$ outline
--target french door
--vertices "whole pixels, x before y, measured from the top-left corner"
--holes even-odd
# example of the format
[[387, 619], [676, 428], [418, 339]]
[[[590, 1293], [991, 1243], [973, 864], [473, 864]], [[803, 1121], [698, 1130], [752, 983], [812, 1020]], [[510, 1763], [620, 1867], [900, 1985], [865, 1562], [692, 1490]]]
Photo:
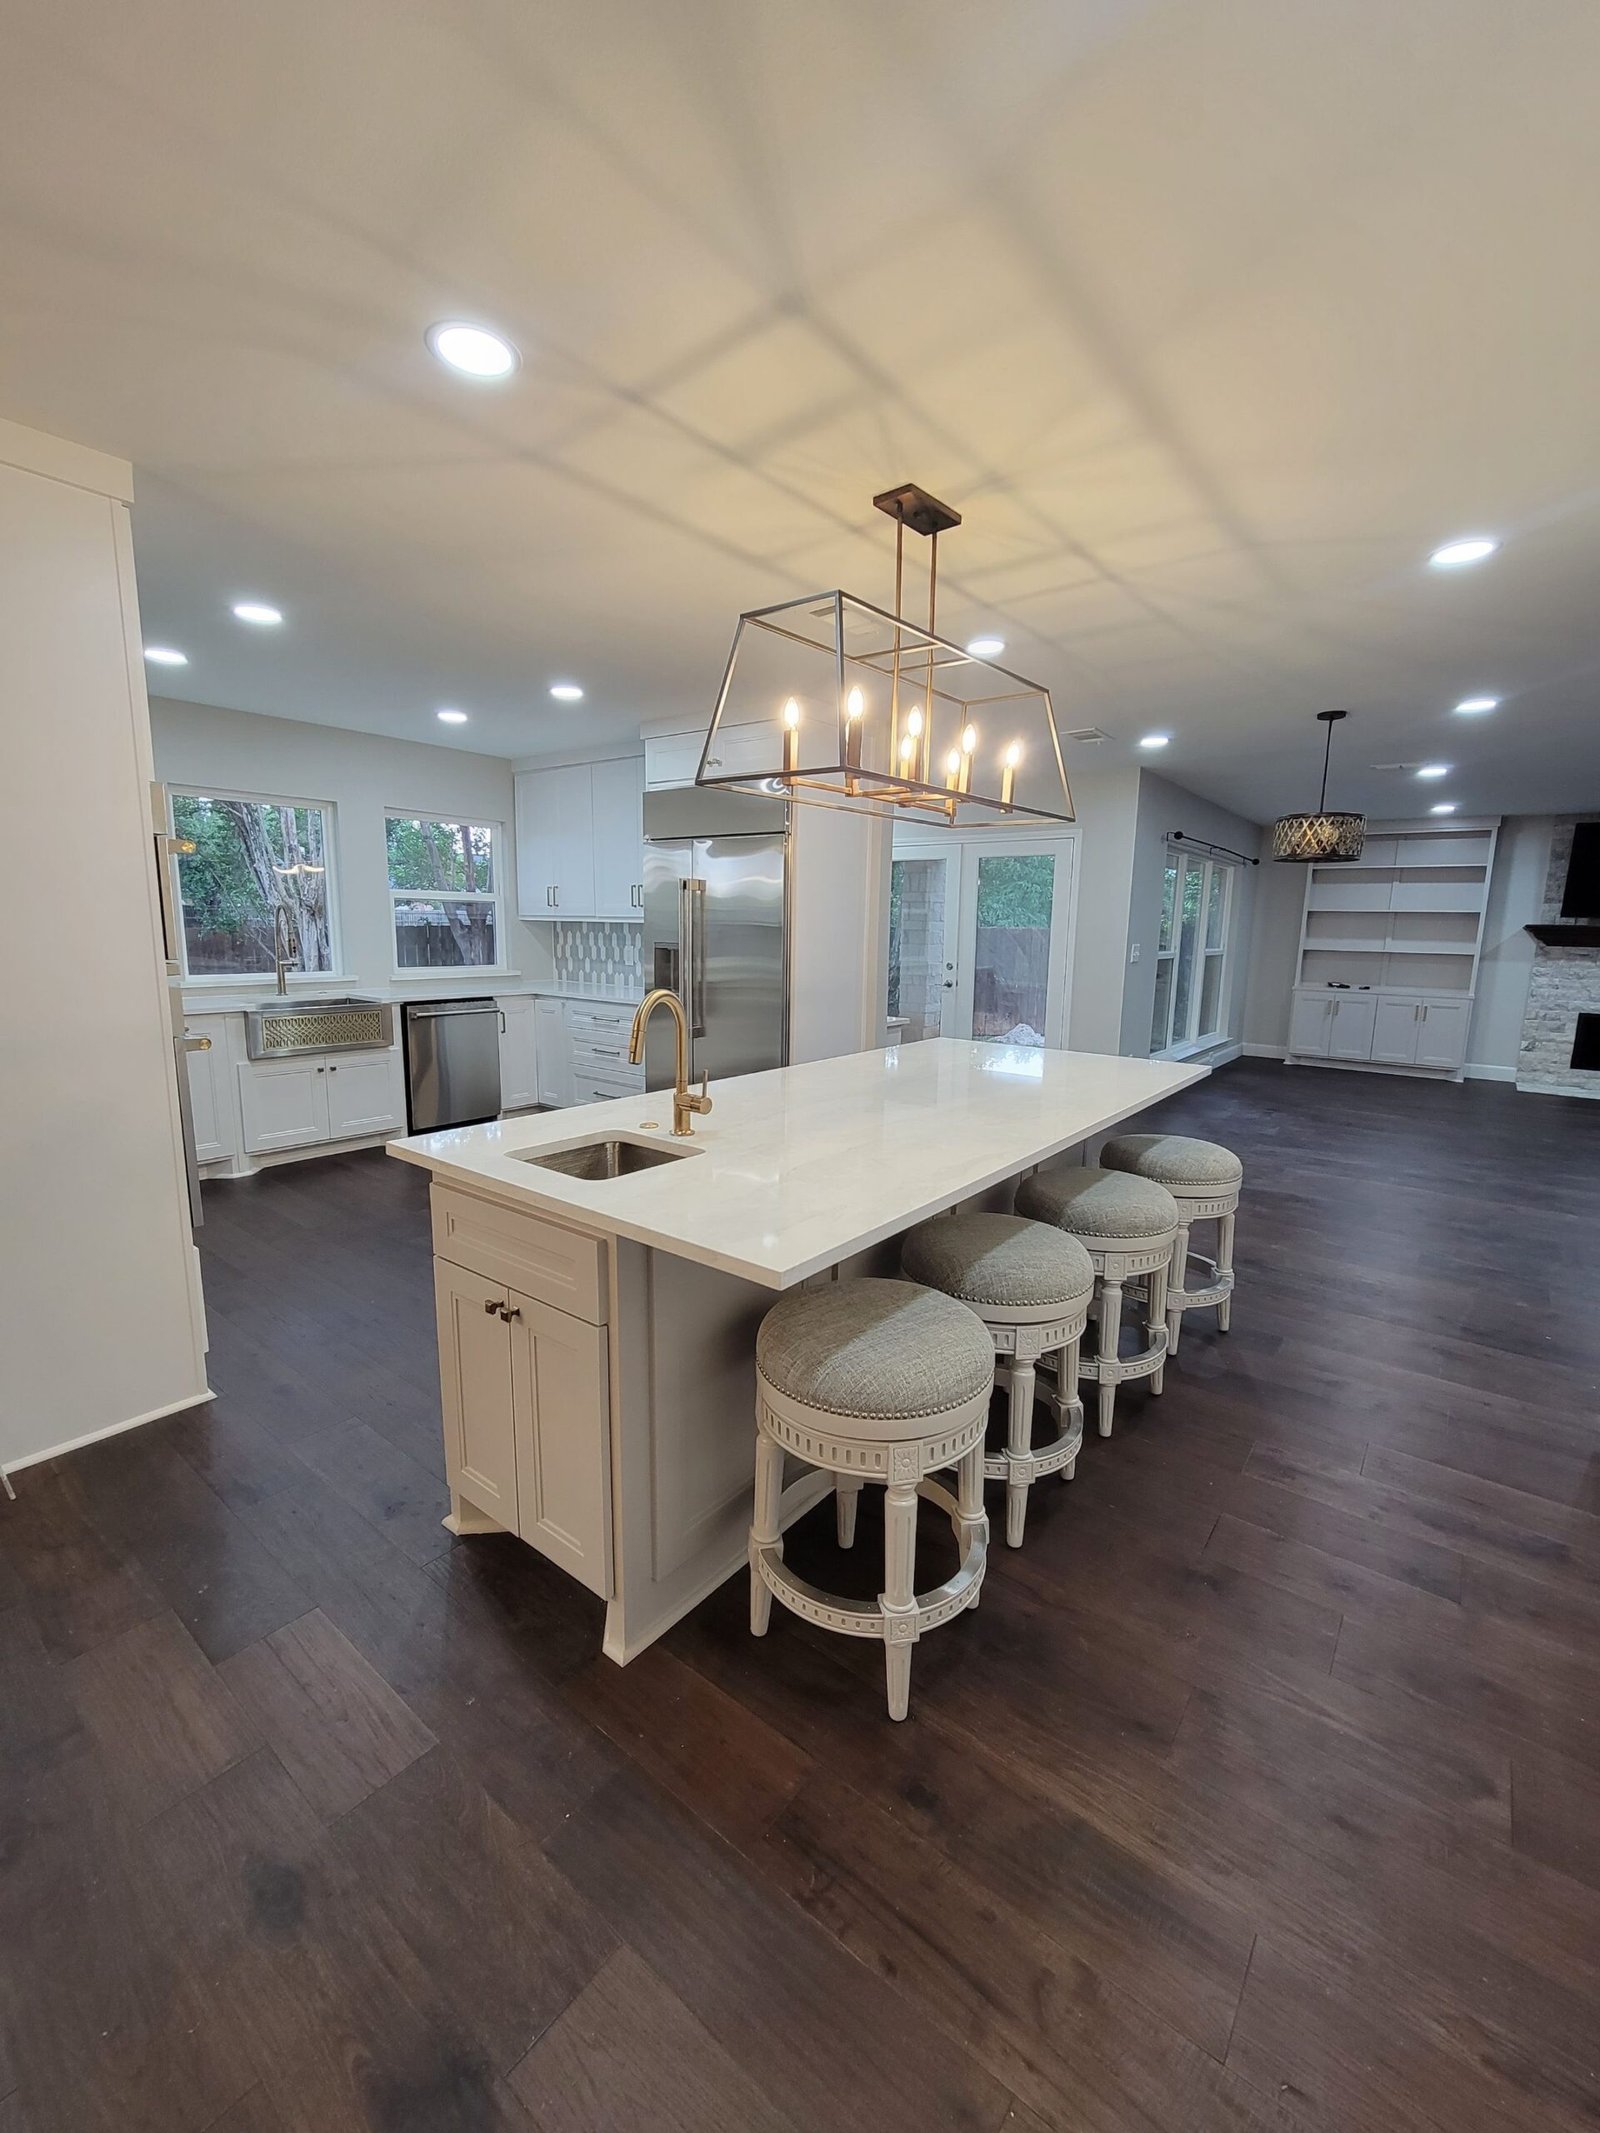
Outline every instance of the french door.
[[1165, 863], [1150, 1046], [1152, 1056], [1220, 1038], [1227, 1014], [1225, 979], [1234, 871], [1233, 865], [1169, 846]]
[[1061, 1047], [1065, 1043], [1077, 840], [1071, 835], [1026, 839], [1017, 831], [978, 831], [896, 836], [892, 863], [888, 1009], [891, 1042], [948, 1036]]

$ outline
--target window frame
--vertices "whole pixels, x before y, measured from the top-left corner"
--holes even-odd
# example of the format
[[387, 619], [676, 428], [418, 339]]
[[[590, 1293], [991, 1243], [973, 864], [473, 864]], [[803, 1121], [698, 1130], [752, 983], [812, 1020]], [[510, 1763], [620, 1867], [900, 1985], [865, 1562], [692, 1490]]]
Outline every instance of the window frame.
[[[1235, 862], [1206, 855], [1169, 842], [1163, 862], [1163, 889], [1158, 926], [1149, 1057], [1179, 1059], [1228, 1041], [1229, 986], [1238, 867]], [[1178, 974], [1183, 942], [1183, 882], [1190, 866], [1199, 867], [1198, 933], [1185, 1020], [1189, 1026], [1181, 1032], [1176, 1028]], [[1218, 963], [1216, 998], [1218, 1025], [1207, 1032], [1198, 1029], [1205, 990], [1206, 965], [1214, 957]], [[1218, 948], [1207, 947], [1212, 887], [1219, 880], [1222, 886], [1221, 940]], [[1160, 997], [1163, 966], [1171, 970], [1166, 995], [1166, 1043], [1156, 1043], [1155, 1010]], [[1167, 872], [1175, 868], [1171, 938], [1164, 946], [1165, 884]]]
[[[505, 866], [508, 843], [505, 823], [464, 810], [440, 813], [436, 807], [424, 809], [393, 805], [384, 808], [384, 879], [389, 911], [389, 942], [392, 978], [397, 982], [424, 981], [437, 984], [443, 976], [476, 977], [516, 975], [516, 966], [507, 962]], [[452, 829], [462, 824], [489, 832], [493, 889], [486, 891], [396, 889], [390, 880], [388, 862], [388, 826], [391, 821], [437, 825]], [[493, 907], [495, 962], [488, 964], [435, 965], [401, 965], [398, 955], [399, 941], [395, 913], [399, 901], [486, 903]]]
[[[241, 790], [219, 784], [170, 783], [165, 787], [168, 833], [177, 835], [173, 802], [180, 799], [235, 801], [262, 807], [318, 811], [324, 819], [325, 888], [328, 916], [329, 969], [309, 971], [296, 968], [285, 971], [285, 984], [292, 987], [351, 981], [345, 966], [339, 881], [338, 810], [334, 801], [303, 795]], [[179, 953], [180, 983], [183, 990], [237, 991], [259, 985], [275, 986], [275, 970], [192, 973], [189, 966], [188, 935], [182, 887], [182, 871], [174, 854], [172, 885]]]

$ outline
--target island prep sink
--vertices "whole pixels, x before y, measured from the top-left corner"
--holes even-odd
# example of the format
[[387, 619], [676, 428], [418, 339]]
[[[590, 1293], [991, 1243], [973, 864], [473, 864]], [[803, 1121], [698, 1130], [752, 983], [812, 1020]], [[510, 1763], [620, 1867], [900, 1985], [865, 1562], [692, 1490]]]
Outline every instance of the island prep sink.
[[610, 1138], [544, 1150], [520, 1151], [515, 1158], [584, 1181], [602, 1181], [639, 1173], [701, 1152], [696, 1147], [622, 1138]]

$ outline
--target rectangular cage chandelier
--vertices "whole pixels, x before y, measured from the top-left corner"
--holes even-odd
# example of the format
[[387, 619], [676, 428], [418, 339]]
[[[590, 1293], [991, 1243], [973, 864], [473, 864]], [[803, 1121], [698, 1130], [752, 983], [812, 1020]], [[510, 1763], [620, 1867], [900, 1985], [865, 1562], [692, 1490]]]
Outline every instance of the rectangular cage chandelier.
[[[839, 588], [747, 612], [739, 618], [695, 781], [702, 786], [739, 789], [938, 826], [1076, 819], [1048, 689], [937, 635], [938, 536], [961, 522], [958, 513], [910, 483], [876, 496], [872, 502], [896, 522], [894, 611], [890, 612]], [[927, 625], [903, 615], [904, 543], [907, 530], [930, 541]]]

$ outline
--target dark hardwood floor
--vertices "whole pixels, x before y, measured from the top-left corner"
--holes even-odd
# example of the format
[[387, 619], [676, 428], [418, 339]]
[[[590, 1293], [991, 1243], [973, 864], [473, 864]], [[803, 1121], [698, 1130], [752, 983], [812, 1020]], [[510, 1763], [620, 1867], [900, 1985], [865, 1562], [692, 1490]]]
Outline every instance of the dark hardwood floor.
[[[1087, 1444], [1076, 1483], [1037, 1490], [1023, 1552], [996, 1546], [981, 1611], [920, 1645], [907, 1725], [885, 1720], [879, 1654], [777, 1614], [765, 1644], [749, 1639], [741, 1577], [625, 1672], [598, 1658], [599, 1606], [516, 1541], [444, 1535], [424, 1180], [374, 1153], [208, 1188], [204, 1239], [216, 1404], [17, 1476], [18, 1503], [0, 1506], [0, 2133], [528, 2133], [924, 2133], [931, 2128], [1078, 2133], [1426, 2133], [1595, 2128], [1600, 2108], [1600, 1106], [1239, 1063], [1162, 1114], [1238, 1149], [1247, 1165], [1233, 1336], [1191, 1323], [1162, 1401], [1125, 1393], [1114, 1440]], [[809, 1521], [793, 1552], [837, 1578], [828, 1516]]]

